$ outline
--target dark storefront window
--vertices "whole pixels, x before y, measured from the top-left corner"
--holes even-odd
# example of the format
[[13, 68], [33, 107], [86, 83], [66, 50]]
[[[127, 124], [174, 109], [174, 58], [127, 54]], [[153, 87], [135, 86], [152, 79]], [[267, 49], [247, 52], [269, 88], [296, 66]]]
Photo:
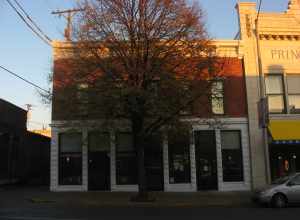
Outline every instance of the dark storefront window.
[[136, 152], [133, 145], [133, 137], [131, 133], [120, 133], [117, 135], [116, 156], [116, 171], [117, 175], [116, 176], [117, 184], [121, 185], [136, 184], [137, 184], [137, 161]]
[[221, 136], [222, 154], [223, 176], [223, 181], [228, 182], [234, 182], [243, 181], [243, 164], [242, 157], [241, 142], [241, 138], [240, 131], [221, 131]]
[[276, 75], [270, 75], [266, 76], [265, 81], [266, 88], [266, 92], [268, 99], [269, 112], [272, 113], [285, 113], [285, 103], [283, 78], [284, 77], [280, 74]]
[[171, 184], [174, 183], [190, 183], [191, 179], [190, 170], [190, 150], [189, 152], [190, 145], [189, 134], [188, 132], [177, 135], [169, 131], [168, 140], [169, 162], [169, 174], [170, 178], [169, 181]]
[[63, 133], [65, 134], [60, 134], [59, 141], [59, 184], [62, 185], [81, 185], [82, 183], [82, 137], [81, 133]]
[[300, 171], [300, 159], [299, 161], [300, 155], [300, 145], [280, 144], [271, 144], [269, 145], [270, 151], [270, 156], [271, 170], [272, 180], [275, 180], [281, 177], [298, 172]]
[[289, 106], [289, 110], [290, 114], [300, 114], [300, 75], [291, 75], [287, 76], [287, 83]]

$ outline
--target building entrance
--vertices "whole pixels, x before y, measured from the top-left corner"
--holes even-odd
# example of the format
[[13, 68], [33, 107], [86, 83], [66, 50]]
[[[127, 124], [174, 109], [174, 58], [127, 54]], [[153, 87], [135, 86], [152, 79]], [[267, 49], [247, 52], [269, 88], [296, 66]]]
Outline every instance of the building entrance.
[[160, 135], [156, 134], [155, 134], [145, 142], [145, 165], [146, 177], [147, 189], [151, 191], [163, 191], [164, 187], [163, 186], [163, 165], [162, 144], [162, 140]]
[[93, 133], [89, 135], [89, 141], [88, 164], [88, 186], [89, 190], [110, 190], [110, 156], [109, 133], [98, 134], [100, 133]]
[[218, 190], [217, 167], [216, 147], [215, 140], [215, 131], [197, 131], [194, 133], [195, 137], [196, 158], [197, 180], [197, 188], [199, 191], [204, 190]]

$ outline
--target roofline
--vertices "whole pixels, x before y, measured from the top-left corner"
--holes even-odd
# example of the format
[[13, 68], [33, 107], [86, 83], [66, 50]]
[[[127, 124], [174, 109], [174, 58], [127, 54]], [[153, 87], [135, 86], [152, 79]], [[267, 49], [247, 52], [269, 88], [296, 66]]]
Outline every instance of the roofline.
[[0, 101], [1, 101], [15, 107], [15, 108], [19, 108], [18, 109], [23, 111], [26, 112], [28, 111], [26, 110], [25, 109], [10, 102], [1, 98], [0, 97]]

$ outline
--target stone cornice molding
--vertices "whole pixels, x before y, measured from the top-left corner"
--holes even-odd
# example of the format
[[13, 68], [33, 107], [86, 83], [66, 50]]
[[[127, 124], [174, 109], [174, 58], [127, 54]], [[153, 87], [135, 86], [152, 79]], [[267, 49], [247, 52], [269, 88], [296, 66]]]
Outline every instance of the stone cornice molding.
[[290, 14], [294, 14], [295, 15], [300, 16], [300, 0], [290, 0], [288, 4], [288, 8], [286, 12], [286, 13]]
[[260, 36], [260, 40], [265, 40], [282, 41], [300, 41], [300, 33], [297, 35], [291, 34], [287, 34], [283, 35], [285, 34], [267, 33], [260, 33], [259, 38]]

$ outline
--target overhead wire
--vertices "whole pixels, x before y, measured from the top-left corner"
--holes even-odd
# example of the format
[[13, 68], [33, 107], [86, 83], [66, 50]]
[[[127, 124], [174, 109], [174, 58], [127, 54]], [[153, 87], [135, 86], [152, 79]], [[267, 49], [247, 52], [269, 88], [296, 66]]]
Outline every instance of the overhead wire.
[[10, 0], [6, 0], [7, 2], [11, 7], [18, 15], [26, 25], [29, 29], [30, 28], [33, 33], [48, 45], [51, 46], [52, 46], [51, 43], [52, 42], [44, 38], [44, 36], [42, 36], [39, 32], [34, 29], [24, 17], [11, 2]]
[[41, 29], [37, 24], [24, 9], [20, 3], [16, 0], [13, 1], [16, 3], [16, 4], [26, 16], [28, 20], [32, 23], [37, 30], [50, 42], [52, 41]]
[[260, 0], [259, 3], [258, 11], [256, 19], [258, 19], [261, 11], [262, 1], [263, 0]]
[[15, 77], [16, 77], [27, 83], [36, 88], [40, 90], [49, 94], [50, 94], [50, 92], [34, 83], [28, 80], [21, 76], [6, 68], [1, 65], [0, 64], [0, 68], [7, 72]]

